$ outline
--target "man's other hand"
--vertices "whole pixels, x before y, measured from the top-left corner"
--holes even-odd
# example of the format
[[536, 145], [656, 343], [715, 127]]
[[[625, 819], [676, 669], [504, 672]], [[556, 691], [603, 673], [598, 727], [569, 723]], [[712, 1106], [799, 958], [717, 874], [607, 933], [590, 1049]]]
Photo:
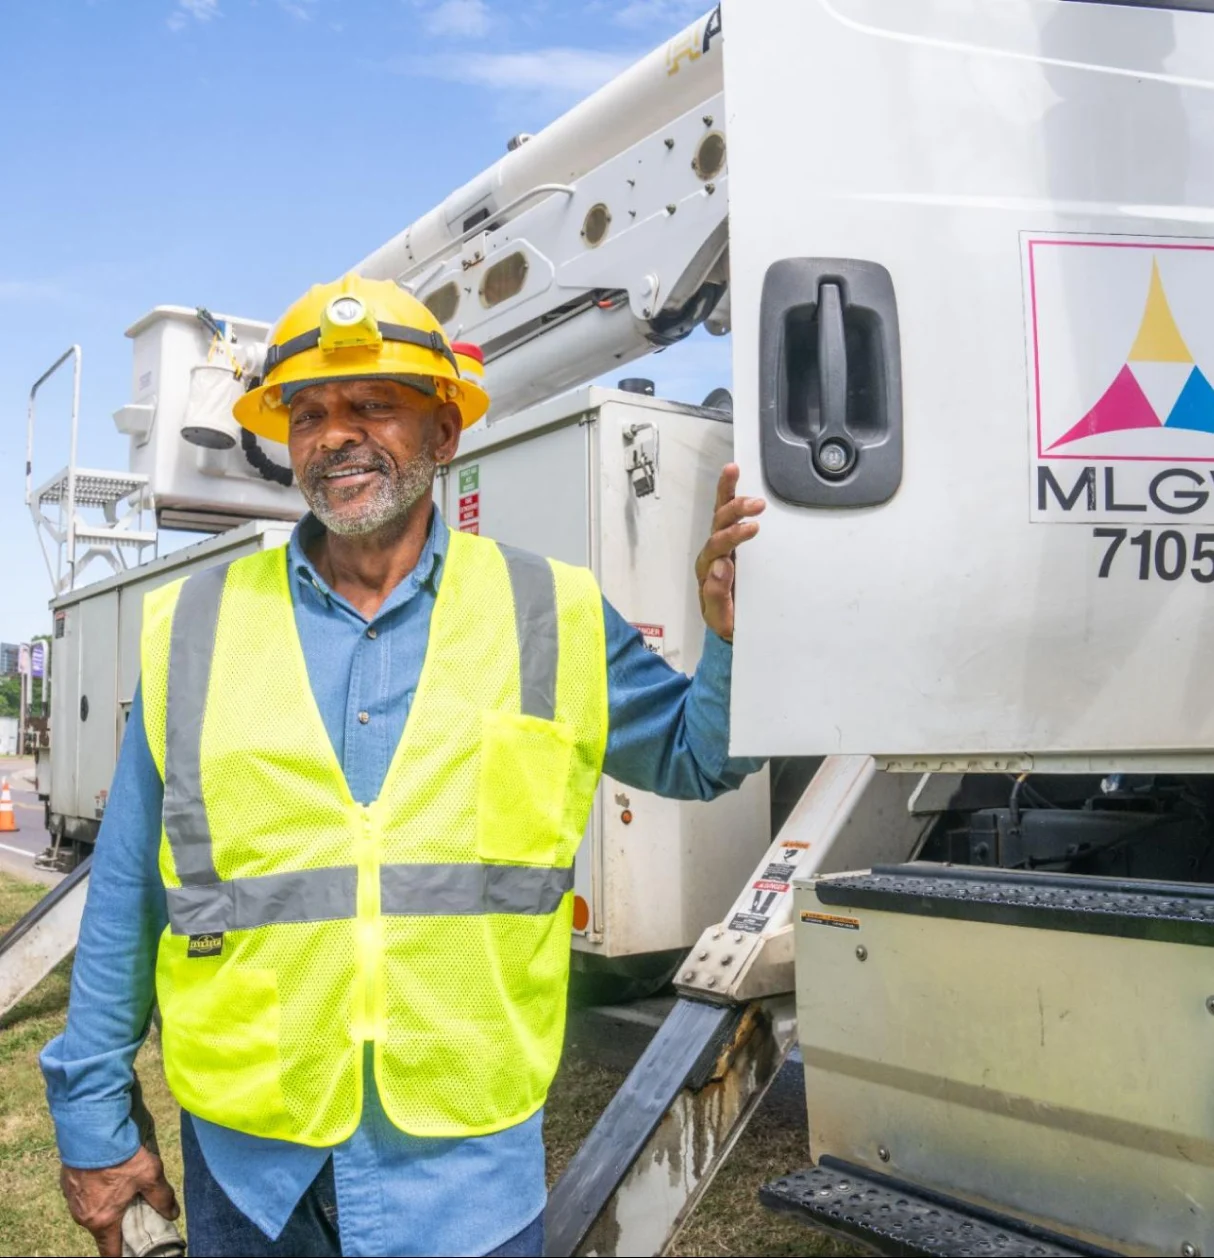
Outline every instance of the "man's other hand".
[[740, 498], [735, 496], [740, 471], [737, 465], [731, 463], [724, 467], [718, 484], [711, 536], [696, 559], [695, 567], [702, 615], [707, 626], [725, 641], [732, 642], [734, 626], [734, 608], [735, 556], [737, 548], [759, 532], [759, 524], [754, 518], [766, 509], [766, 501], [760, 498]]

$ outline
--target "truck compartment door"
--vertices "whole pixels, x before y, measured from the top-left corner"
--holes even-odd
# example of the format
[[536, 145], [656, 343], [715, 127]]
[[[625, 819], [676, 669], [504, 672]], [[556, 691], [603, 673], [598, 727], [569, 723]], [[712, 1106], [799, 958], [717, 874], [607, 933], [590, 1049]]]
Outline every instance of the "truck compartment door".
[[920, 761], [950, 757], [1087, 756], [1092, 767], [1115, 754], [1165, 755], [1214, 749], [1214, 671], [1204, 664], [1214, 605], [1214, 14], [1205, 6], [1046, 0], [771, 0], [763, 5], [724, 0], [737, 455], [745, 491], [769, 497], [761, 535], [739, 558], [733, 749], [746, 754], [864, 753]]

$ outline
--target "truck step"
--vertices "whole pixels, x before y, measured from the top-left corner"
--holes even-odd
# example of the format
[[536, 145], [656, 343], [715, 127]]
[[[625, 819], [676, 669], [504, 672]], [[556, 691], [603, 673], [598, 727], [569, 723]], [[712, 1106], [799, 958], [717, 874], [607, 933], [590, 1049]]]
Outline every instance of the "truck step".
[[815, 885], [819, 900], [825, 904], [946, 918], [1214, 947], [1214, 888], [1202, 885], [1042, 872], [1024, 872], [917, 862], [898, 866], [875, 866], [870, 872], [826, 877]]
[[904, 1255], [936, 1255], [1005, 1258], [1016, 1255], [1036, 1256], [1106, 1255], [1112, 1251], [1087, 1247], [1078, 1242], [972, 1206], [961, 1201], [926, 1192], [889, 1177], [824, 1157], [818, 1167], [795, 1172], [759, 1189], [760, 1203], [776, 1212], [791, 1214], [808, 1224], [856, 1240], [882, 1253]]

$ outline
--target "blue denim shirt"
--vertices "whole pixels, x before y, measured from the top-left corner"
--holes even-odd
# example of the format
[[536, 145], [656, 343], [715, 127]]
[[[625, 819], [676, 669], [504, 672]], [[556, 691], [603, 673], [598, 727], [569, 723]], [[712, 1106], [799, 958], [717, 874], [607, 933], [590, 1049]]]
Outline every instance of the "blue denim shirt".
[[[254, 1137], [191, 1117], [208, 1167], [237, 1208], [273, 1239], [329, 1156], [333, 1158], [343, 1252], [347, 1254], [486, 1254], [522, 1230], [545, 1206], [542, 1112], [506, 1131], [468, 1139], [417, 1138], [403, 1133], [386, 1119], [374, 1088], [369, 1088], [360, 1127], [332, 1151]], [[41, 1055], [62, 1160], [80, 1169], [114, 1165], [130, 1157], [139, 1143], [128, 1105], [132, 1063], [148, 1028], [153, 1003], [156, 948], [168, 917], [158, 865], [163, 785], [149, 751], [138, 692], [130, 715], [98, 840], [74, 968], [67, 1028]], [[304, 552], [320, 527], [309, 515], [297, 527], [288, 550], [296, 621], [316, 702], [355, 799], [366, 804], [377, 796], [408, 717], [424, 657], [449, 531], [436, 510], [420, 561], [369, 622], [324, 583]], [[728, 758], [730, 647], [709, 631], [697, 676], [689, 680], [646, 649], [639, 634], [605, 601], [610, 725], [604, 772], [630, 786], [680, 798], [707, 799], [736, 786], [763, 762]]]

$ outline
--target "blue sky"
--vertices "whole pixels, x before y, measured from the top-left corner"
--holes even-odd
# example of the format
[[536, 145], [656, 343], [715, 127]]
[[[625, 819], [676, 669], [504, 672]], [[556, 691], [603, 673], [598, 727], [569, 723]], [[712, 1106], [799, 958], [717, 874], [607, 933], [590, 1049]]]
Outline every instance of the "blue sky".
[[[0, 438], [0, 641], [19, 641], [48, 628], [50, 584], [23, 499], [26, 397], [32, 381], [73, 341], [84, 349], [80, 463], [124, 470], [127, 450], [110, 417], [130, 396], [130, 350], [123, 330], [156, 304], [183, 304], [269, 320], [311, 283], [335, 277], [500, 156], [511, 134], [535, 131], [710, 7], [708, 0], [136, 0], [39, 0], [38, 4], [6, 5], [0, 37]], [[700, 336], [634, 368], [657, 379], [661, 394], [697, 401], [729, 373], [724, 346]], [[41, 396], [34, 480], [44, 479], [66, 462], [69, 390], [67, 374]]]

